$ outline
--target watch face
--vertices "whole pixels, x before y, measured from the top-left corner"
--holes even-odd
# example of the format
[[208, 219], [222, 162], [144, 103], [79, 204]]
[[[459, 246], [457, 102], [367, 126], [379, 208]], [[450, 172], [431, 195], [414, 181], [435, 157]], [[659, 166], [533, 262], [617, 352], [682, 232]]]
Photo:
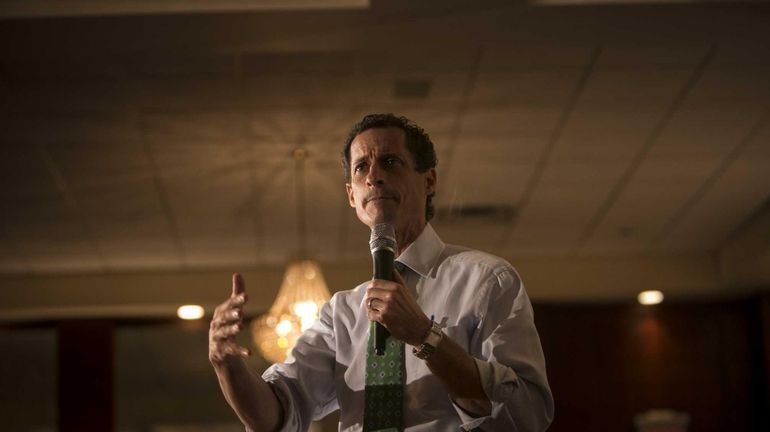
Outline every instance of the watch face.
[[435, 353], [435, 347], [432, 346], [427, 344], [422, 344], [419, 350], [415, 349], [413, 350], [413, 354], [420, 359], [424, 360], [428, 358], [434, 351]]
[[428, 335], [424, 343], [420, 345], [419, 349], [413, 348], [413, 354], [417, 357], [423, 360], [427, 359], [431, 355], [435, 352], [437, 346], [443, 338], [443, 333], [438, 325], [434, 322]]

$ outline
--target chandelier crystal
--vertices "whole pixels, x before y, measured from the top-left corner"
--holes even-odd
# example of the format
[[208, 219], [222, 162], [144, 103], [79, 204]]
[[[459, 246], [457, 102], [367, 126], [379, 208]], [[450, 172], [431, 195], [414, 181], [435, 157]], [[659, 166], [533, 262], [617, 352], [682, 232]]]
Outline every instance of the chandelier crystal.
[[273, 304], [267, 313], [254, 320], [252, 326], [252, 333], [255, 345], [265, 359], [271, 362], [282, 362], [287, 358], [301, 333], [312, 325], [318, 318], [321, 306], [330, 299], [330, 294], [324, 279], [319, 265], [313, 260], [302, 260], [293, 262], [288, 265], [280, 288]]

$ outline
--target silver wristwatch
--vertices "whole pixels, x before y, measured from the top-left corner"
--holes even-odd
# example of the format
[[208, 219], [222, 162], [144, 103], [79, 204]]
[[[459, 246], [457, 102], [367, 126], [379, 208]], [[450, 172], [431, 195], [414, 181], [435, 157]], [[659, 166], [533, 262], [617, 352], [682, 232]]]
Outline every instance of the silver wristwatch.
[[432, 321], [430, 330], [426, 338], [420, 346], [412, 349], [413, 354], [420, 359], [425, 360], [427, 359], [435, 352], [436, 348], [443, 338], [444, 336], [440, 326], [436, 323]]

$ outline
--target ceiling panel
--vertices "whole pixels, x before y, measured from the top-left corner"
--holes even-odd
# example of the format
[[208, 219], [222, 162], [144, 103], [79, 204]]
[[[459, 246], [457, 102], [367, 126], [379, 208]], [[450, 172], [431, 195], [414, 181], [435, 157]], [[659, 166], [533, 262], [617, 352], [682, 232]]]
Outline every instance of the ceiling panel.
[[237, 75], [239, 60], [235, 55], [224, 53], [182, 52], [172, 56], [149, 52], [133, 54], [123, 59], [125, 65], [123, 69], [125, 74], [134, 78], [143, 79], [213, 79], [232, 78]]
[[669, 69], [688, 69], [693, 68], [701, 62], [711, 48], [709, 44], [667, 43], [624, 43], [610, 42], [601, 46], [601, 54], [597, 63], [597, 68], [626, 68], [633, 69], [644, 68], [645, 70], [662, 71]]
[[[432, 136], [439, 155], [437, 205], [445, 208], [471, 205], [520, 206], [515, 222], [436, 221], [446, 239], [504, 253], [563, 256], [576, 253], [576, 241], [587, 237], [586, 253], [626, 254], [707, 253], [767, 197], [763, 158], [738, 145], [770, 103], [770, 57], [759, 15], [750, 17], [742, 10], [691, 5], [674, 11], [669, 8], [606, 7], [601, 15], [578, 12], [573, 8], [485, 9], [463, 6], [463, 11], [422, 5], [418, 17], [401, 15], [410, 8], [390, 8], [352, 26], [348, 15], [318, 14], [240, 15], [96, 18], [85, 20], [30, 20], [3, 26], [0, 102], [1, 233], [11, 240], [0, 253], [6, 266], [20, 267], [25, 256], [36, 269], [72, 267], [96, 271], [225, 267], [229, 265], [282, 264], [298, 252], [293, 151], [298, 145], [307, 148], [309, 250], [324, 260], [368, 260], [367, 232], [346, 204], [338, 155], [348, 131], [363, 114], [393, 111], [413, 119]], [[423, 80], [430, 87], [426, 97], [397, 97], [393, 91], [400, 80]], [[663, 117], [693, 77], [694, 87], [670, 117]], [[638, 12], [661, 21], [638, 22]]]
[[770, 88], [767, 84], [767, 78], [770, 74], [770, 65], [757, 65], [752, 67], [713, 66], [704, 71], [703, 75], [697, 83], [688, 99], [691, 103], [716, 104], [738, 100], [750, 100], [764, 102], [770, 100]]
[[684, 86], [692, 72], [691, 68], [671, 69], [662, 69], [646, 67], [624, 68], [613, 68], [596, 66], [580, 96], [578, 107], [603, 107], [607, 109], [612, 109], [618, 105], [636, 110], [653, 109], [668, 106], [673, 100], [678, 91]]
[[443, 241], [448, 244], [460, 245], [464, 247], [468, 247], [492, 253], [496, 252], [500, 236], [503, 235], [505, 227], [499, 223], [465, 221], [459, 224], [451, 223], [443, 223], [438, 220], [435, 224], [435, 229]]
[[742, 221], [746, 221], [758, 208], [770, 198], [770, 128], [765, 114], [764, 121], [757, 134], [750, 136], [748, 141], [742, 144], [738, 152], [725, 161], [723, 169], [717, 172], [716, 180], [676, 223], [659, 240], [658, 247], [665, 251], [683, 253], [695, 250], [713, 250], [723, 244], [731, 233], [739, 230]]
[[142, 136], [149, 142], [160, 144], [178, 142], [184, 144], [199, 143], [226, 146], [238, 142], [243, 135], [245, 129], [248, 116], [240, 112], [214, 111], [187, 112], [183, 114], [159, 112], [143, 113], [138, 118], [141, 126]]
[[[515, 248], [517, 243], [527, 239], [536, 239], [541, 236], [544, 242], [552, 245], [556, 243], [564, 250], [568, 245], [572, 246], [578, 238], [583, 228], [603, 201], [604, 197], [601, 193], [588, 193], [606, 182], [601, 176], [592, 177], [583, 175], [583, 180], [579, 182], [555, 183], [545, 182], [539, 186], [523, 208], [517, 209], [520, 213], [509, 241], [508, 247]], [[589, 173], [591, 171], [584, 168], [578, 168]], [[558, 236], [553, 235], [558, 232]]]
[[461, 159], [467, 163], [452, 170], [450, 177], [443, 185], [445, 189], [437, 191], [437, 204], [448, 209], [479, 206], [514, 206], [523, 194], [529, 178], [534, 168], [533, 164], [508, 163], [503, 161], [492, 163], [476, 162], [474, 159]]
[[585, 67], [594, 49], [593, 46], [566, 42], [557, 44], [527, 43], [517, 43], [513, 41], [506, 43], [502, 40], [494, 40], [485, 46], [480, 68], [481, 72], [493, 72], [523, 70], [544, 68], [549, 69], [571, 69]]
[[136, 128], [121, 115], [107, 114], [90, 114], [56, 114], [48, 115], [36, 114], [24, 115], [12, 114], [4, 117], [1, 121], [4, 126], [0, 134], [4, 143], [11, 142], [16, 142], [23, 146], [32, 143], [55, 144], [63, 142], [78, 143], [97, 143], [102, 144], [120, 142], [131, 139], [137, 136]]
[[249, 95], [243, 89], [239, 82], [225, 79], [194, 79], [173, 77], [175, 78], [150, 78], [129, 82], [126, 86], [131, 92], [131, 103], [141, 111], [156, 112], [168, 112], [185, 113], [212, 110], [220, 110], [228, 112], [242, 110], [245, 102], [244, 98]]
[[9, 140], [3, 137], [3, 142], [0, 147], [0, 196], [6, 213], [11, 209], [31, 203], [45, 202], [58, 199], [60, 194], [48, 170], [40, 155], [40, 147], [23, 141]]
[[770, 66], [770, 46], [762, 40], [750, 40], [742, 38], [725, 38], [719, 42], [718, 49], [713, 58], [712, 64], [719, 67], [723, 66], [732, 67], [739, 65], [744, 67], [749, 66]]
[[468, 72], [439, 72], [437, 73], [403, 73], [399, 74], [383, 73], [368, 73], [350, 77], [350, 85], [351, 97], [347, 102], [359, 105], [381, 104], [398, 102], [403, 103], [419, 103], [418, 99], [406, 98], [396, 100], [394, 96], [394, 86], [397, 80], [405, 79], [412, 80], [426, 80], [429, 84], [429, 93], [424, 103], [439, 103], [445, 112], [453, 112], [452, 108], [462, 100], [464, 88], [468, 79]]
[[14, 103], [13, 112], [74, 114], [92, 115], [116, 113], [123, 111], [126, 107], [126, 103], [130, 100], [130, 93], [124, 83], [116, 80], [94, 79], [85, 80], [81, 79], [57, 80], [34, 80], [15, 82], [11, 94]]
[[588, 253], [612, 253], [631, 250], [638, 253], [643, 253], [647, 246], [664, 227], [666, 223], [689, 197], [718, 166], [719, 161], [702, 161], [698, 163], [687, 161], [688, 170], [681, 170], [682, 162], [670, 160], [660, 161], [647, 160], [636, 173], [631, 181], [625, 188], [589, 239], [581, 245], [581, 251]]
[[[629, 181], [590, 239], [584, 246], [585, 251], [611, 252], [631, 247], [636, 251], [655, 250], [658, 241], [665, 236], [670, 228], [698, 195], [720, 169], [723, 162], [733, 149], [737, 147], [763, 113], [755, 109], [755, 104], [738, 100], [724, 101], [720, 110], [698, 109], [698, 103], [688, 99], [681, 110], [674, 114]], [[626, 233], [619, 237], [618, 232]]]
[[742, 140], [764, 113], [765, 107], [759, 107], [751, 101], [732, 101], [722, 104], [719, 108], [712, 106], [703, 107], [694, 103], [688, 103], [672, 117], [670, 122], [660, 136], [650, 153], [650, 157], [663, 160], [675, 160], [680, 161], [710, 159], [722, 159]]
[[565, 104], [573, 90], [582, 72], [582, 68], [560, 68], [519, 70], [508, 72], [480, 73], [473, 88], [473, 92], [469, 101], [472, 107], [480, 105], [510, 105], [549, 106]]
[[531, 133], [542, 131], [552, 131], [562, 110], [562, 105], [532, 106], [526, 105], [511, 106], [475, 106], [464, 115], [462, 123], [462, 130], [471, 133], [488, 131], [501, 132], [518, 132], [525, 131]]
[[[9, 273], [26, 273], [30, 271], [28, 259], [23, 255], [18, 247], [13, 240], [0, 231], [0, 272]], [[4, 222], [1, 218], [0, 221], [5, 226]]]

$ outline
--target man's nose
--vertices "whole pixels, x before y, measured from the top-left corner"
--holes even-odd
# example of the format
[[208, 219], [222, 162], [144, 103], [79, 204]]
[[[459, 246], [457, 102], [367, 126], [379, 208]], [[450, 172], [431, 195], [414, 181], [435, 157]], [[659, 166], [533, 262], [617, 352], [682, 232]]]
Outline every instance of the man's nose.
[[372, 186], [376, 185], [380, 185], [384, 183], [383, 174], [382, 170], [377, 163], [370, 165], [366, 178], [366, 181], [368, 185]]

